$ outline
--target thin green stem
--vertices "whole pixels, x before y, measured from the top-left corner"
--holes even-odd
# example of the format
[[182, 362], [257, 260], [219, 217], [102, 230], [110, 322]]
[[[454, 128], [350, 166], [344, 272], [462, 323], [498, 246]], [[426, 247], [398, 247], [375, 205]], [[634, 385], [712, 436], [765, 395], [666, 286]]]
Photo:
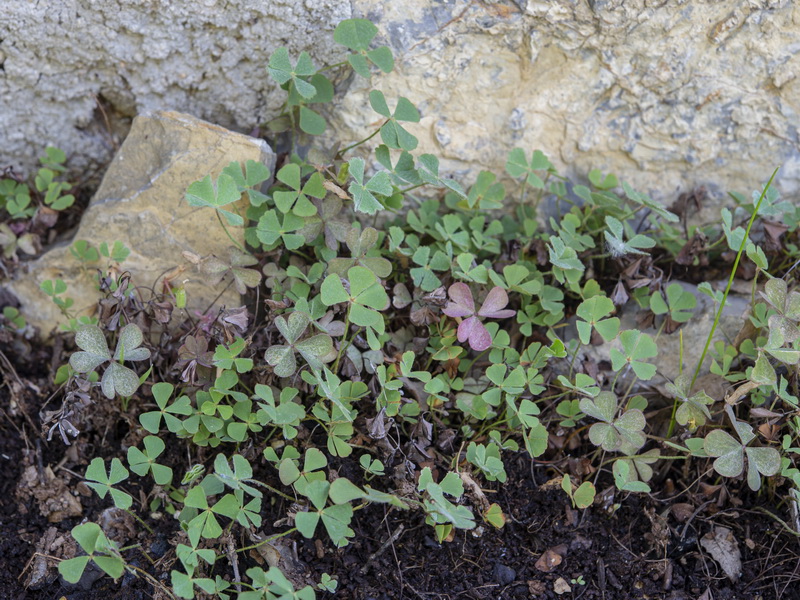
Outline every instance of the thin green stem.
[[260, 486], [271, 491], [273, 493], [282, 497], [287, 500], [292, 501], [290, 502], [295, 502], [296, 499], [267, 484], [262, 482], [258, 480], [252, 479], [254, 480], [247, 480], [248, 483], [252, 483]]
[[247, 254], [249, 254], [241, 244], [236, 240], [233, 237], [227, 228], [219, 212], [215, 211], [217, 217], [224, 231], [232, 243], [241, 251]]
[[691, 390], [699, 374], [702, 365], [706, 356], [726, 303], [727, 298], [733, 283], [739, 262], [749, 239], [749, 233], [754, 222], [759, 212], [760, 206], [780, 167], [777, 167], [764, 188], [749, 221], [742, 241], [732, 268], [724, 294], [711, 329], [707, 338], [703, 351], [695, 369], [689, 388]]
[[381, 126], [368, 136], [365, 138], [346, 147], [342, 150], [337, 153], [340, 157], [350, 150], [368, 141], [374, 137], [380, 132], [380, 128], [386, 123], [388, 122], [388, 118]]
[[340, 62], [329, 65], [322, 68], [317, 71], [317, 74], [320, 74], [328, 70], [330, 70], [336, 68], [340, 66], [348, 65], [349, 64], [347, 60], [343, 61], [340, 61]]
[[154, 533], [152, 528], [132, 511], [128, 509], [124, 509], [125, 511], [126, 512], [139, 522], [150, 534]]
[[296, 526], [284, 532], [268, 537], [253, 545], [247, 546], [236, 550], [237, 553], [239, 553], [251, 550], [257, 548], [266, 543], [268, 543], [297, 531]]
[[336, 360], [334, 364], [333, 373], [337, 374], [340, 361], [345, 349], [348, 344], [348, 338], [350, 331], [349, 309], [345, 316], [345, 329], [341, 344], [340, 345]]

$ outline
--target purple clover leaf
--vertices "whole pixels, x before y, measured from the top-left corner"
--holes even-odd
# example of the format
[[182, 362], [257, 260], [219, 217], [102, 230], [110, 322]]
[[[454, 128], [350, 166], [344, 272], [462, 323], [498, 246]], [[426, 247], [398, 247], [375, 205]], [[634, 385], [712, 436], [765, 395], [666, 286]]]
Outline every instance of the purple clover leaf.
[[457, 337], [460, 342], [468, 341], [470, 347], [477, 351], [483, 351], [491, 347], [492, 341], [491, 335], [478, 317], [499, 319], [510, 318], [516, 314], [515, 310], [505, 309], [509, 301], [506, 291], [498, 286], [491, 289], [485, 299], [480, 309], [476, 314], [474, 298], [469, 286], [462, 282], [458, 282], [451, 285], [448, 291], [451, 300], [443, 310], [444, 315], [462, 319], [457, 330]]

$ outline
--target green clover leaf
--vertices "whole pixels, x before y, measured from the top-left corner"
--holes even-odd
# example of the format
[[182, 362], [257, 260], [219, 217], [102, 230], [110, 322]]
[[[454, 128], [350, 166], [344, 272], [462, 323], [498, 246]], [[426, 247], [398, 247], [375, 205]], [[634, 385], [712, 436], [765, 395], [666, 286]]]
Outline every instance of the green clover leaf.
[[246, 343], [243, 338], [237, 337], [233, 344], [227, 347], [221, 344], [216, 347], [213, 357], [213, 362], [214, 366], [224, 369], [234, 369], [238, 373], [245, 373], [250, 371], [253, 367], [253, 359], [240, 357], [239, 354], [245, 349]]
[[273, 196], [276, 206], [283, 214], [291, 211], [296, 215], [302, 217], [311, 217], [317, 214], [317, 207], [309, 200], [309, 196], [314, 198], [321, 199], [325, 197], [326, 191], [323, 185], [323, 176], [318, 172], [314, 172], [301, 188], [301, 170], [299, 164], [289, 163], [279, 170], [276, 177], [281, 182], [288, 186], [293, 191], [274, 191]]
[[620, 449], [624, 443], [637, 449], [643, 446], [646, 440], [642, 432], [646, 424], [642, 411], [638, 409], [629, 409], [616, 418], [618, 400], [615, 394], [608, 391], [599, 393], [594, 399], [584, 398], [580, 400], [580, 411], [602, 422], [591, 425], [589, 436], [591, 442], [607, 451], [614, 451]]
[[185, 197], [189, 206], [202, 207], [211, 207], [226, 217], [229, 224], [233, 226], [244, 226], [244, 219], [238, 214], [225, 209], [223, 207], [238, 201], [242, 194], [234, 179], [229, 174], [222, 172], [214, 184], [210, 175], [191, 184], [187, 190]]
[[77, 557], [60, 562], [58, 566], [59, 573], [70, 583], [75, 584], [80, 580], [84, 570], [90, 561], [94, 562], [99, 568], [113, 578], [117, 579], [121, 577], [124, 571], [125, 563], [119, 554], [119, 550], [116, 544], [108, 539], [98, 524], [89, 522], [74, 527], [70, 533], [87, 555]]
[[435, 275], [434, 271], [443, 272], [449, 270], [451, 262], [445, 253], [438, 249], [431, 257], [431, 246], [420, 246], [412, 256], [412, 260], [418, 267], [411, 268], [410, 273], [415, 285], [424, 291], [428, 292], [432, 291], [441, 285], [441, 280]]
[[162, 418], [170, 432], [175, 433], [181, 430], [182, 421], [174, 415], [189, 416], [192, 411], [190, 399], [185, 395], [181, 396], [168, 406], [169, 401], [174, 390], [174, 386], [166, 382], [160, 382], [152, 386], [152, 392], [159, 410], [140, 414], [139, 420], [143, 428], [151, 434], [158, 434]]
[[255, 288], [260, 284], [262, 277], [259, 271], [247, 267], [258, 264], [258, 260], [250, 254], [242, 251], [234, 246], [230, 246], [227, 250], [228, 259], [224, 260], [212, 255], [203, 260], [200, 266], [201, 271], [208, 275], [208, 283], [215, 286], [224, 279], [232, 279], [237, 292], [242, 295], [246, 294], [248, 288]]
[[139, 377], [134, 371], [119, 363], [125, 360], [140, 361], [150, 358], [150, 353], [147, 349], [138, 347], [143, 343], [142, 333], [138, 326], [131, 323], [120, 329], [116, 350], [112, 358], [102, 330], [96, 325], [82, 325], [75, 334], [76, 345], [82, 350], [71, 354], [70, 365], [77, 373], [87, 373], [92, 371], [98, 366], [106, 362], [110, 362], [101, 379], [101, 390], [107, 398], [112, 399], [117, 393], [126, 397], [132, 396], [139, 387]]
[[650, 336], [637, 330], [625, 330], [620, 335], [620, 340], [623, 351], [613, 348], [609, 351], [612, 361], [612, 368], [617, 372], [627, 365], [630, 365], [637, 377], [645, 381], [650, 379], [655, 375], [656, 366], [642, 361], [646, 359], [655, 357], [658, 353], [658, 348]]
[[301, 96], [306, 99], [311, 99], [318, 93], [315, 86], [304, 79], [304, 77], [310, 77], [316, 73], [310, 55], [304, 51], [300, 53], [296, 65], [292, 66], [287, 49], [281, 46], [271, 54], [267, 70], [272, 78], [281, 85], [290, 82]]
[[506, 165], [506, 171], [514, 178], [525, 177], [525, 183], [537, 189], [544, 189], [544, 181], [540, 176], [536, 174], [536, 171], [548, 171], [554, 167], [545, 155], [539, 150], [534, 151], [529, 162], [527, 159], [524, 150], [516, 148], [509, 153]]
[[129, 473], [118, 458], [112, 459], [108, 474], [105, 469], [105, 464], [102, 458], [97, 457], [93, 459], [87, 468], [85, 475], [87, 481], [86, 485], [95, 490], [102, 500], [109, 493], [114, 503], [118, 508], [127, 509], [132, 505], [133, 499], [131, 495], [112, 487], [128, 478]]
[[644, 248], [652, 248], [656, 243], [650, 238], [640, 234], [635, 235], [626, 241], [624, 239], [624, 227], [622, 222], [615, 218], [607, 215], [605, 218], [607, 228], [604, 233], [608, 250], [611, 254], [615, 258], [629, 254], [646, 255], [648, 254], [640, 249]]
[[301, 247], [305, 242], [305, 237], [295, 232], [303, 228], [305, 224], [304, 220], [295, 214], [290, 212], [283, 215], [282, 219], [279, 218], [277, 213], [274, 209], [270, 209], [260, 217], [256, 229], [256, 237], [269, 249], [273, 249], [281, 241], [287, 249], [294, 250]]
[[383, 46], [370, 50], [369, 45], [378, 32], [377, 26], [365, 19], [348, 19], [339, 23], [334, 31], [334, 40], [338, 43], [355, 52], [346, 58], [355, 72], [365, 78], [370, 78], [369, 60], [386, 73], [390, 72], [394, 67], [394, 61], [391, 50], [387, 46]]
[[274, 367], [274, 373], [280, 377], [289, 377], [295, 373], [297, 366], [295, 356], [295, 352], [299, 353], [313, 370], [321, 370], [323, 363], [323, 359], [333, 351], [333, 340], [328, 334], [319, 334], [300, 340], [311, 321], [308, 315], [299, 311], [293, 311], [286, 320], [281, 316], [276, 317], [275, 324], [280, 333], [288, 343], [287, 345], [273, 345], [266, 350], [265, 360]]
[[679, 399], [681, 403], [676, 412], [676, 419], [679, 424], [684, 425], [688, 425], [690, 431], [695, 431], [698, 427], [702, 427], [711, 417], [708, 407], [713, 404], [713, 400], [702, 390], [689, 397], [692, 377], [690, 373], [686, 372], [678, 376], [674, 383], [666, 383], [666, 389], [674, 398]]
[[389, 148], [410, 151], [416, 149], [418, 142], [417, 138], [411, 134], [400, 125], [398, 121], [416, 123], [420, 121], [419, 113], [412, 103], [405, 97], [400, 97], [395, 108], [394, 112], [390, 111], [384, 95], [380, 90], [372, 90], [369, 95], [370, 105], [377, 113], [387, 118], [387, 122], [381, 127], [380, 132], [382, 140]]
[[703, 448], [707, 455], [716, 458], [713, 464], [715, 470], [721, 475], [728, 477], [737, 477], [742, 473], [744, 466], [744, 455], [748, 460], [747, 481], [750, 488], [754, 491], [759, 491], [761, 484], [761, 475], [768, 476], [775, 475], [781, 469], [781, 457], [777, 449], [768, 447], [759, 447], [747, 446], [755, 437], [753, 429], [749, 424], [736, 419], [731, 407], [727, 406], [726, 411], [740, 440], [738, 441], [725, 431], [717, 428], [704, 437]]
[[127, 458], [131, 470], [141, 476], [145, 476], [148, 472], [152, 473], [154, 481], [159, 485], [168, 485], [172, 480], [173, 476], [173, 472], [171, 468], [157, 463], [156, 460], [163, 452], [165, 448], [165, 444], [161, 438], [151, 435], [144, 438], [143, 443], [145, 448], [144, 453], [135, 446], [128, 447]]
[[576, 323], [581, 343], [585, 345], [591, 342], [591, 329], [594, 328], [607, 343], [616, 337], [619, 331], [620, 321], [617, 317], [605, 318], [614, 312], [614, 305], [611, 299], [605, 296], [594, 296], [580, 303], [577, 309], [577, 316], [583, 320]]
[[348, 189], [353, 198], [354, 208], [357, 212], [373, 215], [384, 207], [374, 194], [390, 196], [393, 190], [389, 174], [381, 170], [365, 183], [364, 179], [365, 163], [363, 159], [357, 157], [349, 160], [349, 172], [353, 180]]
[[389, 303], [388, 295], [374, 273], [365, 267], [356, 266], [349, 269], [347, 275], [350, 291], [346, 291], [339, 275], [333, 274], [328, 275], [321, 285], [321, 296], [323, 304], [330, 306], [345, 302], [349, 304], [349, 320], [356, 325], [370, 328], [381, 334], [385, 331], [383, 317], [378, 311], [385, 310]]
[[392, 266], [390, 261], [380, 256], [368, 256], [369, 252], [378, 253], [377, 249], [373, 250], [378, 240], [378, 231], [371, 227], [366, 227], [362, 231], [360, 225], [356, 224], [348, 230], [345, 240], [347, 246], [351, 254], [351, 258], [345, 258], [337, 257], [330, 260], [328, 264], [328, 272], [344, 276], [349, 268], [356, 266], [361, 266], [367, 268], [380, 278], [386, 278], [391, 274]]
[[681, 285], [677, 283], [671, 283], [666, 290], [666, 302], [660, 291], [654, 292], [650, 299], [650, 308], [653, 313], [657, 315], [662, 315], [667, 314], [670, 319], [678, 323], [683, 323], [688, 321], [692, 316], [692, 311], [695, 307], [697, 303], [695, 296], [690, 292], [683, 289]]

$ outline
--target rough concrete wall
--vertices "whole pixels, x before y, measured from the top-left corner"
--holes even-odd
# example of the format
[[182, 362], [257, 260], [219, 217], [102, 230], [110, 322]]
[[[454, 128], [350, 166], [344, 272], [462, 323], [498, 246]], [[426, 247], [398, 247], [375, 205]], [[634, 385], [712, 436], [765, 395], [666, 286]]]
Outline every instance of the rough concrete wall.
[[[64, 148], [77, 168], [90, 159], [108, 160], [112, 149], [94, 97], [100, 97], [111, 115], [129, 117], [146, 109], [178, 109], [244, 132], [273, 114], [283, 97], [263, 72], [271, 50], [285, 44], [293, 55], [307, 49], [319, 65], [337, 60], [342, 54], [329, 35], [338, 20], [356, 15], [373, 19], [398, 59], [396, 73], [372, 79], [390, 98], [404, 94], [419, 106], [424, 120], [413, 129], [421, 139], [420, 150], [443, 156], [446, 169], [465, 172], [466, 183], [481, 167], [501, 172], [509, 148], [542, 149], [568, 174], [581, 177], [592, 168], [611, 170], [657, 198], [669, 201], [680, 191], [705, 183], [718, 198], [729, 188], [748, 193], [766, 179], [776, 165], [784, 164], [777, 183], [784, 194], [800, 193], [800, 157], [797, 128], [800, 108], [800, 6], [789, 0], [205, 0], [61, 0], [53, 2], [6, 1], [0, 16], [0, 164], [29, 165], [48, 142]], [[376, 123], [363, 80], [354, 77], [350, 93], [338, 103], [333, 124], [342, 140], [356, 140]]]
[[332, 40], [332, 30], [340, 20], [352, 17], [349, 0], [60, 0], [54, 1], [0, 0], [0, 168], [10, 164], [28, 171], [48, 143], [66, 150], [72, 168], [78, 171], [93, 163], [108, 164], [120, 139], [112, 140], [97, 102], [102, 103], [114, 134], [123, 137], [133, 116], [148, 110], [179, 110], [242, 132], [276, 115], [284, 94], [269, 79], [265, 69], [272, 50], [286, 45], [294, 55], [305, 49], [319, 65], [342, 53]]
[[[444, 165], [454, 170], [487, 167], [499, 173], [511, 148], [542, 149], [569, 174], [583, 177], [592, 167], [613, 171], [658, 199], [673, 200], [678, 192], [704, 183], [717, 198], [727, 189], [748, 193], [764, 182], [776, 166], [783, 164], [777, 183], [784, 194], [800, 194], [800, 157], [797, 128], [800, 123], [800, 4], [786, 0], [565, 0], [448, 1], [410, 0], [390, 3], [373, 0], [354, 0], [354, 15], [372, 18], [399, 58], [396, 71], [378, 82], [388, 97], [404, 95], [418, 105], [424, 118], [418, 127], [410, 127], [421, 139], [420, 149], [448, 159]], [[364, 113], [367, 88], [352, 89], [344, 104], [338, 128], [363, 134], [374, 115]]]

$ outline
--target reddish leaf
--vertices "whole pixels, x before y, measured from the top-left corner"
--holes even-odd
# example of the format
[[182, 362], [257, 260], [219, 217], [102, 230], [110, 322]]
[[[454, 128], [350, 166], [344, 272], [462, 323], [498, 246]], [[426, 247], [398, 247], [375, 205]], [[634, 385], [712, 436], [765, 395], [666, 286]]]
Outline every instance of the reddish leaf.
[[471, 290], [464, 282], [458, 282], [451, 285], [448, 291], [451, 301], [443, 310], [444, 314], [451, 317], [469, 317], [475, 314], [475, 306]]
[[507, 293], [503, 288], [496, 286], [490, 291], [478, 313], [481, 316], [491, 318], [508, 318], [515, 315], [516, 311], [508, 309], [503, 310], [509, 301]]

